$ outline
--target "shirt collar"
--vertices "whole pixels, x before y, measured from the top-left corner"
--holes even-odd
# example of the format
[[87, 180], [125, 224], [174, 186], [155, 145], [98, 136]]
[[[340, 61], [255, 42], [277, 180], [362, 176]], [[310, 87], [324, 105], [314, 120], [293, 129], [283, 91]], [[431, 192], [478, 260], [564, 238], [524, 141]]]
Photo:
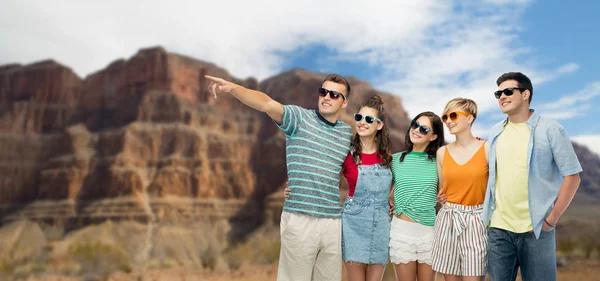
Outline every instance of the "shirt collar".
[[[535, 128], [540, 118], [540, 115], [532, 108], [529, 109], [529, 110], [532, 114], [526, 122], [525, 122], [527, 126], [531, 129]], [[503, 122], [503, 128], [508, 122], [508, 116]]]
[[319, 110], [315, 110], [316, 115], [318, 116], [320, 120], [328, 125], [333, 127], [337, 125], [337, 121], [336, 123], [333, 123], [324, 118], [318, 111]]

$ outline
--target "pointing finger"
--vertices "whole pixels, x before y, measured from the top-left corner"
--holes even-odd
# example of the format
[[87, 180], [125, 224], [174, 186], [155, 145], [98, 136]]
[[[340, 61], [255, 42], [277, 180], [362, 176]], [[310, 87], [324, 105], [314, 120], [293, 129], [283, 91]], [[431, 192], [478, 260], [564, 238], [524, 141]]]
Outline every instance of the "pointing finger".
[[209, 75], [205, 75], [204, 77], [209, 80], [213, 82], [219, 83], [220, 84], [224, 84], [225, 82], [225, 80], [221, 78], [215, 77]]

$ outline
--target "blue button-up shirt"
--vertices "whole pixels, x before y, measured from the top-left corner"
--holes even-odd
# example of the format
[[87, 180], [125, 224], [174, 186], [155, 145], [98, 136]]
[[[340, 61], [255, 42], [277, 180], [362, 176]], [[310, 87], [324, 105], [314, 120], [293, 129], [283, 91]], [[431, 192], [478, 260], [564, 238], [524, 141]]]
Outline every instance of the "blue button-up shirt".
[[[548, 215], [555, 203], [561, 185], [563, 181], [563, 177], [581, 172], [582, 168], [564, 127], [557, 122], [543, 117], [538, 114], [531, 108], [532, 114], [526, 124], [532, 132], [528, 141], [527, 157], [528, 169], [528, 198], [531, 220], [535, 237], [539, 238], [544, 220]], [[509, 119], [505, 119], [494, 126], [489, 135], [490, 144], [489, 157], [489, 177], [482, 215], [483, 222], [488, 225], [495, 208], [496, 164], [496, 147], [499, 136], [503, 131]]]

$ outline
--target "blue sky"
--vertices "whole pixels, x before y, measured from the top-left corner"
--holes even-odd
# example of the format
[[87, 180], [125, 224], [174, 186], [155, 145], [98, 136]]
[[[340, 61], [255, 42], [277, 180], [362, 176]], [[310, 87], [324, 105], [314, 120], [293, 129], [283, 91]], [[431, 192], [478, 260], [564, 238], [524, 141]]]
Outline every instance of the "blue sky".
[[105, 67], [114, 59], [131, 57], [139, 48], [161, 45], [168, 50], [215, 63], [227, 69], [236, 77], [245, 78], [250, 76], [263, 79], [292, 68], [297, 68], [355, 76], [368, 81], [377, 89], [400, 96], [411, 116], [425, 110], [440, 112], [447, 101], [458, 96], [473, 98], [479, 105], [481, 111], [474, 131], [484, 137], [492, 125], [503, 117], [491, 93], [496, 89], [495, 79], [505, 71], [521, 71], [530, 76], [534, 85], [533, 108], [563, 124], [573, 139], [587, 145], [600, 155], [600, 123], [594, 119], [600, 115], [600, 39], [597, 35], [600, 21], [596, 14], [600, 7], [597, 1], [579, 1], [575, 2], [519, 0], [473, 0], [463, 1], [443, 0], [397, 1], [377, 0], [315, 1], [236, 0], [208, 1], [123, 1], [109, 0], [93, 4], [69, 0], [59, 2], [25, 0], [21, 1], [3, 1], [0, 5], [0, 33], [4, 36], [0, 48], [0, 64], [16, 62], [25, 64], [50, 57], [70, 67], [82, 77]]
[[[600, 122], [596, 121], [600, 114], [600, 37], [595, 35], [600, 27], [600, 19], [595, 15], [600, 9], [600, 2], [588, 1], [581, 1], [576, 5], [568, 5], [563, 1], [531, 1], [520, 10], [521, 17], [517, 18], [508, 13], [504, 15], [506, 20], [519, 20], [519, 30], [512, 34], [517, 37], [516, 43], [530, 50], [529, 52], [518, 57], [517, 62], [522, 60], [529, 65], [534, 65], [541, 69], [557, 69], [568, 64], [576, 69], [559, 75], [550, 81], [538, 84], [534, 79], [534, 95], [533, 108], [539, 107], [545, 116], [556, 119], [565, 126], [570, 136], [589, 146], [593, 146], [599, 154], [598, 145], [600, 145]], [[371, 82], [380, 89], [389, 90], [376, 84], [386, 82], [380, 78], [385, 71], [381, 67], [354, 61], [339, 61], [327, 59], [336, 56], [336, 52], [322, 45], [317, 44], [295, 50], [289, 54], [284, 68], [288, 69], [298, 67], [326, 72], [340, 73], [344, 75], [352, 75]], [[499, 109], [493, 109], [479, 118], [486, 124], [479, 131], [484, 134], [492, 123], [504, 117]], [[560, 98], [584, 95], [594, 97], [583, 98], [571, 104]], [[490, 80], [488, 99], [493, 100], [492, 93], [495, 89], [494, 80]], [[518, 66], [514, 68], [506, 68], [506, 71], [523, 71]], [[418, 112], [411, 111], [412, 116]]]

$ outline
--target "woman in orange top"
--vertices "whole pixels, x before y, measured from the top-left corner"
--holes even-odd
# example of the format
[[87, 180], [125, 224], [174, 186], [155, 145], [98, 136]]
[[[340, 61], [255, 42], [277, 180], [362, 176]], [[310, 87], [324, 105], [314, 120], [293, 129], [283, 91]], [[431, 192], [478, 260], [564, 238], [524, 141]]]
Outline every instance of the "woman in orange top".
[[437, 216], [434, 228], [435, 232], [432, 267], [435, 271], [443, 273], [446, 281], [461, 280], [484, 280], [487, 262], [487, 230], [480, 217], [488, 180], [488, 172], [487, 153], [490, 145], [484, 140], [474, 137], [472, 133], [472, 126], [477, 116], [477, 105], [473, 100], [462, 98], [455, 98], [446, 105], [442, 116], [442, 120], [451, 134], [456, 136], [456, 141], [438, 149], [437, 154], [438, 175], [440, 188], [438, 199], [443, 205]]

